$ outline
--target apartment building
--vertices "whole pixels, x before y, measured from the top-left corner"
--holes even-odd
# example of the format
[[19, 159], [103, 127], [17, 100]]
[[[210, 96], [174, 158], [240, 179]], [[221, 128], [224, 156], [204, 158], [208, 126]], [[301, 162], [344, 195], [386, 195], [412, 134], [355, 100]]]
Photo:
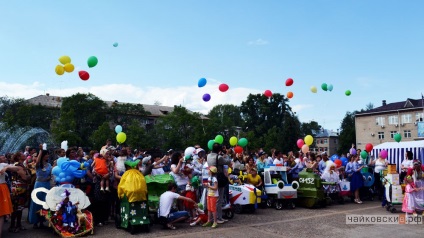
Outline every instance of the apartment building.
[[424, 109], [423, 104], [424, 99], [408, 99], [405, 101], [388, 103], [384, 99], [381, 106], [365, 111], [356, 113], [355, 118], [356, 144], [358, 148], [363, 150], [368, 142], [369, 143], [376, 145], [386, 142], [394, 142], [394, 135], [398, 133], [402, 135], [402, 141], [410, 141], [424, 139], [423, 131], [419, 133], [419, 126], [421, 129], [424, 125], [423, 118], [424, 118], [423, 113]]

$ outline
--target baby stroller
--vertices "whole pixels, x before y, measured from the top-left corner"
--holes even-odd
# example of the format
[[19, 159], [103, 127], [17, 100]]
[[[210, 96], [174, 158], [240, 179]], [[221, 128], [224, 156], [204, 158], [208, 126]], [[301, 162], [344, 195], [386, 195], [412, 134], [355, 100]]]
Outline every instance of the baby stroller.
[[[44, 206], [42, 210], [40, 210], [40, 214], [45, 217], [51, 227], [53, 227], [54, 231], [62, 237], [73, 237], [84, 236], [89, 233], [93, 234], [94, 230], [92, 214], [88, 210], [84, 210], [91, 204], [88, 198], [82, 190], [76, 188], [72, 185], [66, 184], [51, 189], [41, 188], [34, 189], [31, 194], [31, 197], [34, 203]], [[42, 193], [46, 193], [45, 201], [41, 201], [36, 194], [41, 192]]]
[[148, 210], [148, 198], [146, 181], [143, 175], [139, 170], [135, 168], [138, 162], [133, 164], [132, 163], [125, 163], [133, 168], [128, 170], [123, 175], [118, 186], [118, 196], [120, 200], [120, 213], [116, 214], [115, 221], [116, 228], [124, 228], [129, 230], [131, 234], [134, 234], [141, 229], [147, 232], [150, 232], [150, 220]]
[[398, 210], [395, 207], [395, 205], [402, 205], [403, 201], [403, 192], [402, 187], [399, 183], [399, 174], [388, 174], [384, 177], [384, 173], [388, 171], [382, 171], [381, 174], [382, 181], [385, 189], [386, 209], [386, 210], [392, 212], [390, 213], [394, 213]]
[[147, 189], [149, 193], [148, 200], [148, 205], [149, 213], [154, 217], [153, 221], [156, 222], [157, 220], [157, 211], [159, 207], [159, 201], [161, 194], [162, 194], [167, 191], [168, 184], [175, 181], [172, 175], [168, 174], [163, 174], [161, 175], [149, 175], [145, 176], [145, 180], [147, 185]]

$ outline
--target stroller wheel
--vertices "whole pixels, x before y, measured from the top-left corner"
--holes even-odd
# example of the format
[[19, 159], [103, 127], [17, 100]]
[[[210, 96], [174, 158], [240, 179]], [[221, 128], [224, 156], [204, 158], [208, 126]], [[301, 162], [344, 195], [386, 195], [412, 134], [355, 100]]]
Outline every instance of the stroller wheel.
[[394, 207], [393, 206], [390, 210], [391, 213], [395, 213], [396, 212], [396, 208]]
[[234, 217], [234, 211], [233, 213], [232, 209], [228, 209], [226, 210], [224, 216], [225, 214], [226, 218], [231, 219]]
[[283, 208], [283, 203], [281, 201], [277, 201], [276, 203], [275, 201], [275, 209], [280, 210]]
[[269, 198], [266, 202], [266, 206], [269, 208], [271, 208], [273, 205], [273, 201], [270, 199]]
[[390, 210], [390, 206], [388, 205], [386, 205], [386, 211], [389, 211]]
[[234, 212], [238, 214], [242, 213], [242, 208], [240, 204], [234, 204]]

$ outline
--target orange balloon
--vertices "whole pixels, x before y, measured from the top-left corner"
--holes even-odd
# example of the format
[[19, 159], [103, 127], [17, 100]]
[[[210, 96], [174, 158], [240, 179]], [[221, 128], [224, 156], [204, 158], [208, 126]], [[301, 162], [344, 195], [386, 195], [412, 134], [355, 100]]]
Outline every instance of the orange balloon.
[[287, 98], [291, 99], [294, 95], [293, 92], [291, 92], [291, 91], [287, 93]]

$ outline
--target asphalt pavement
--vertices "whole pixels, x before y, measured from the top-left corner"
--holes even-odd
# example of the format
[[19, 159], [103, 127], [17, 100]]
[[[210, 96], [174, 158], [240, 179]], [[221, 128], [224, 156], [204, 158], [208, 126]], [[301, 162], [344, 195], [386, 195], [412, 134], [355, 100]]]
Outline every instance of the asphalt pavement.
[[[186, 238], [197, 237], [205, 238], [232, 237], [246, 238], [265, 237], [269, 238], [278, 237], [294, 237], [298, 238], [305, 237], [309, 238], [316, 237], [417, 237], [423, 237], [424, 231], [424, 225], [386, 224], [346, 224], [346, 215], [393, 215], [380, 206], [379, 201], [366, 201], [362, 204], [347, 203], [342, 205], [332, 205], [325, 208], [313, 209], [301, 208], [297, 207], [292, 210], [276, 210], [272, 208], [258, 209], [254, 214], [236, 214], [230, 221], [215, 228], [204, 228], [200, 226], [190, 227], [188, 223], [181, 223], [176, 225], [177, 230], [167, 230], [158, 225], [153, 225], [149, 233], [140, 232], [132, 236], [137, 237], [161, 237]], [[3, 232], [3, 237], [11, 238], [20, 237], [40, 238], [51, 237], [58, 237], [51, 228], [33, 230], [31, 225], [25, 222], [26, 230], [19, 233], [8, 233], [7, 228], [10, 223], [6, 223]], [[99, 237], [109, 237], [114, 238], [126, 236], [131, 237], [130, 233], [124, 230], [115, 228], [112, 220], [110, 224], [100, 227], [95, 228], [94, 236]], [[402, 215], [400, 211], [394, 215]], [[401, 206], [397, 206], [399, 211]]]

